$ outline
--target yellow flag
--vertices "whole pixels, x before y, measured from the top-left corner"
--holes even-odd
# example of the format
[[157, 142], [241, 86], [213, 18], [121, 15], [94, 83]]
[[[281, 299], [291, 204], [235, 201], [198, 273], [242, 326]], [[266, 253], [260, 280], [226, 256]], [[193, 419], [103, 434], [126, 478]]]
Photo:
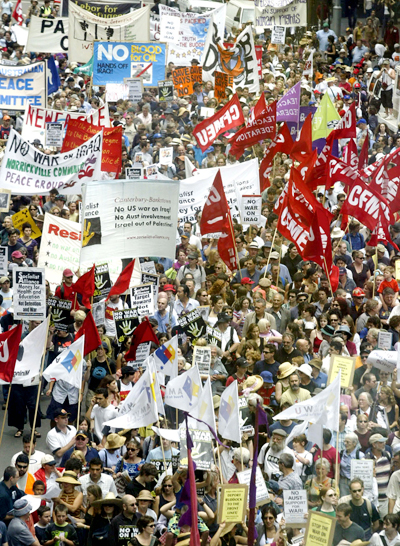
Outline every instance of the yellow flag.
[[341, 118], [333, 104], [331, 98], [327, 92], [323, 96], [319, 106], [313, 117], [312, 126], [312, 140], [314, 141], [318, 139], [327, 137], [333, 129], [335, 129], [338, 123]]

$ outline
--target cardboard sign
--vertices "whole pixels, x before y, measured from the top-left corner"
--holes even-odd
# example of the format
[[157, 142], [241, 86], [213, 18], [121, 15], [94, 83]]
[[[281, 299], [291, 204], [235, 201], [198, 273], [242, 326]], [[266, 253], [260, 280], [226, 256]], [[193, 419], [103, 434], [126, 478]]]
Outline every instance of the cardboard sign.
[[171, 43], [175, 42], [180, 33], [180, 18], [172, 15], [162, 15], [160, 23], [160, 36], [159, 40], [162, 42], [167, 42]]
[[154, 301], [158, 300], [157, 299], [159, 284], [159, 275], [157, 274], [145, 272], [142, 271], [141, 276], [141, 284], [149, 284], [149, 283], [153, 285], [153, 291]]
[[55, 327], [55, 330], [64, 331], [68, 331], [69, 326], [73, 323], [73, 319], [70, 313], [72, 306], [72, 302], [69, 300], [64, 300], [56, 298], [48, 298], [47, 303], [51, 309], [51, 323], [53, 323]]
[[96, 288], [93, 297], [93, 301], [97, 303], [108, 296], [112, 286], [111, 281], [109, 269], [109, 264], [101, 264], [95, 266], [95, 286]]
[[125, 169], [125, 176], [127, 180], [143, 179], [143, 168], [139, 167], [140, 168], [128, 167], [126, 168]]
[[197, 307], [198, 311], [199, 309], [203, 318], [206, 322], [208, 321], [208, 317], [210, 312], [210, 306], [208, 305], [204, 306], [201, 306]]
[[241, 434], [245, 434], [249, 436], [254, 436], [254, 428], [251, 423], [252, 423], [251, 414], [247, 401], [247, 397], [243, 396], [239, 396], [239, 421]]
[[293, 527], [305, 527], [307, 523], [307, 518], [305, 517], [308, 512], [307, 490], [283, 490], [284, 508], [284, 514], [286, 525]]
[[272, 28], [271, 35], [271, 43], [274, 44], [284, 45], [285, 43], [286, 31], [286, 27], [282, 26], [275, 26]]
[[227, 98], [226, 92], [226, 88], [230, 86], [233, 90], [233, 76], [228, 75], [227, 73], [223, 72], [216, 71], [214, 74], [215, 80], [214, 93], [215, 99], [219, 100]]
[[144, 262], [140, 264], [140, 268], [142, 272], [145, 272], [153, 274], [157, 274], [154, 261], [147, 261], [149, 262]]
[[93, 303], [92, 308], [92, 313], [94, 321], [96, 325], [96, 326], [103, 325], [104, 325], [105, 311], [105, 302], [104, 300], [97, 303]]
[[391, 351], [392, 347], [392, 343], [393, 333], [381, 330], [380, 330], [378, 334], [378, 346], [377, 344], [378, 349], [387, 350], [387, 351]]
[[12, 269], [13, 279], [13, 296], [14, 318], [18, 320], [29, 320], [42, 321], [46, 319], [46, 299], [45, 276], [45, 270], [41, 268], [35, 268], [17, 267]]
[[308, 520], [304, 542], [308, 546], [331, 546], [332, 543], [336, 525], [336, 518], [312, 510], [309, 511]]
[[248, 196], [242, 195], [242, 206], [241, 215], [243, 224], [247, 224], [258, 225], [260, 222], [262, 201], [261, 196]]
[[172, 78], [175, 90], [177, 91], [179, 97], [184, 97], [193, 93], [193, 83], [202, 83], [202, 67], [196, 66], [192, 66], [190, 67], [179, 67], [172, 71]]
[[132, 303], [137, 309], [139, 317], [150, 316], [154, 314], [155, 310], [154, 304], [153, 285], [151, 283], [135, 286], [131, 288], [131, 299]]
[[143, 89], [143, 82], [142, 78], [124, 78], [124, 82], [128, 87], [128, 100], [134, 102], [138, 102], [142, 99]]
[[8, 255], [7, 248], [2, 246], [0, 246], [0, 275], [3, 276], [8, 274]]
[[172, 101], [174, 97], [174, 85], [173, 81], [169, 80], [164, 80], [162, 81], [158, 81], [158, 89], [159, 101]]
[[12, 220], [14, 228], [19, 230], [22, 236], [22, 227], [24, 223], [29, 223], [32, 229], [31, 238], [34, 239], [39, 238], [42, 234], [41, 230], [37, 226], [32, 217], [28, 209], [23, 209], [13, 215]]
[[160, 149], [159, 160], [160, 165], [172, 165], [173, 163], [173, 147], [166, 147]]
[[393, 351], [373, 350], [368, 357], [367, 362], [372, 364], [372, 365], [380, 370], [386, 371], [392, 373], [397, 365], [398, 353], [397, 351]]
[[[217, 345], [220, 349], [222, 346], [222, 333], [218, 330], [207, 324], [206, 327], [206, 333], [205, 337], [209, 345]], [[203, 313], [201, 311], [202, 315], [203, 317]]]
[[[192, 458], [195, 464], [197, 470], [211, 470], [211, 467], [214, 463], [213, 455], [212, 436], [211, 431], [193, 429], [189, 428], [190, 433], [193, 443], [192, 454]], [[182, 426], [179, 430], [180, 436], [180, 465], [183, 467], [187, 467], [188, 463], [187, 456], [186, 433], [186, 427]]]
[[353, 383], [353, 378], [355, 369], [356, 357], [349, 357], [338, 355], [332, 355], [328, 380], [328, 385], [331, 384], [338, 374], [341, 369], [341, 388], [346, 388], [350, 387]]
[[198, 366], [199, 373], [205, 375], [209, 375], [210, 371], [211, 359], [211, 349], [208, 347], [203, 347], [195, 346], [193, 356], [193, 363]]
[[372, 491], [373, 487], [374, 467], [374, 461], [370, 459], [362, 459], [351, 459], [351, 479], [358, 478], [362, 479], [364, 483], [365, 490]]
[[61, 148], [63, 143], [63, 138], [64, 128], [63, 123], [59, 122], [46, 122], [45, 137], [45, 146], [57, 147]]
[[190, 69], [192, 82], [195, 83], [202, 83], [203, 79], [202, 78], [202, 66], [191, 66]]
[[244, 484], [225, 484], [220, 486], [219, 485], [218, 504], [218, 514], [217, 519], [218, 523], [224, 522], [229, 523], [240, 523], [245, 520], [248, 494], [248, 486]]
[[11, 191], [10, 190], [0, 189], [0, 212], [9, 212], [10, 208]]
[[155, 164], [145, 167], [145, 177], [146, 179], [150, 179], [157, 180], [158, 178], [158, 165], [156, 164]]
[[120, 310], [115, 310], [113, 313], [113, 317], [115, 325], [118, 344], [121, 345], [125, 338], [131, 336], [136, 327], [139, 325], [138, 311], [136, 307], [128, 309]]
[[188, 337], [192, 340], [202, 337], [206, 334], [206, 324], [200, 313], [196, 308], [191, 311], [185, 315], [178, 317], [178, 323], [182, 328]]
[[[270, 500], [269, 494], [266, 485], [265, 481], [260, 468], [257, 466], [256, 473], [256, 479], [255, 477], [256, 485], [256, 505], [261, 505]], [[247, 469], [237, 473], [238, 480], [240, 484], [245, 484], [250, 486], [251, 474], [251, 469]], [[249, 500], [248, 498], [247, 502], [248, 504]]]

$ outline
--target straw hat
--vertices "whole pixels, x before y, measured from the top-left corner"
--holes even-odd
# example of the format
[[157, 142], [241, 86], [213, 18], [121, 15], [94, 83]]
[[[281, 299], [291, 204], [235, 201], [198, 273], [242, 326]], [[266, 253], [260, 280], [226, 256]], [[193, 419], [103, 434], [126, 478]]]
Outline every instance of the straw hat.
[[82, 484], [76, 479], [76, 475], [74, 472], [70, 471], [65, 471], [62, 477], [56, 479], [56, 482], [61, 483], [65, 483], [74, 485], [78, 486]]
[[243, 383], [243, 389], [249, 389], [253, 392], [255, 392], [259, 390], [263, 385], [263, 380], [261, 376], [257, 375], [252, 375], [254, 376], [249, 376]]
[[341, 227], [336, 227], [332, 230], [331, 235], [331, 237], [332, 239], [341, 238], [343, 237], [345, 233], [344, 231], [339, 228]]
[[101, 507], [101, 505], [106, 504], [113, 505], [121, 507], [123, 503], [121, 499], [115, 497], [114, 493], [110, 492], [106, 494], [106, 496], [102, 499], [97, 500], [92, 503], [93, 508], [94, 507]]
[[125, 444], [126, 438], [115, 433], [112, 433], [107, 436], [107, 440], [105, 445], [105, 449], [117, 449], [121, 447]]
[[142, 490], [136, 497], [137, 502], [138, 501], [141, 500], [154, 502], [155, 500], [155, 498], [151, 495], [150, 491], [146, 490]]
[[297, 368], [290, 363], [286, 362], [282, 364], [279, 367], [277, 375], [278, 379], [283, 379], [289, 376], [298, 370], [297, 369]]

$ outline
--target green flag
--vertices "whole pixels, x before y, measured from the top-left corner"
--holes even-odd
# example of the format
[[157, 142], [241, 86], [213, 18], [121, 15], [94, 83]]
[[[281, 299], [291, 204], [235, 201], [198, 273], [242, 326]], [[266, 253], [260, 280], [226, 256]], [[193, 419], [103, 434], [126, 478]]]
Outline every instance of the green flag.
[[86, 64], [76, 67], [73, 72], [76, 74], [80, 74], [79, 73], [91, 76], [93, 75], [93, 55], [90, 60]]
[[333, 104], [329, 95], [326, 91], [313, 117], [312, 124], [312, 140], [314, 141], [321, 138], [326, 138], [330, 133], [337, 126], [338, 122], [341, 118]]

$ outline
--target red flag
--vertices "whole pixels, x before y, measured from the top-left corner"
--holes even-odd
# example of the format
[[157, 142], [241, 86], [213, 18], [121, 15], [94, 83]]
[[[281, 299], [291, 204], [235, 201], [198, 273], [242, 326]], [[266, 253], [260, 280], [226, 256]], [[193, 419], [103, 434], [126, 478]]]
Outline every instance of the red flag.
[[250, 147], [260, 141], [268, 138], [273, 139], [276, 133], [276, 101], [269, 105], [266, 104], [264, 95], [263, 93], [255, 106], [247, 126], [239, 130], [231, 140], [231, 146], [230, 153], [238, 158], [242, 155], [245, 148]]
[[225, 226], [223, 231], [218, 241], [218, 252], [220, 256], [223, 261], [231, 271], [235, 270], [238, 266], [236, 258], [236, 244], [232, 234], [232, 230], [227, 216]]
[[315, 190], [319, 185], [327, 186], [326, 178], [328, 170], [328, 160], [331, 154], [332, 142], [327, 141], [324, 147], [318, 157], [312, 170], [307, 177], [307, 185], [311, 191]]
[[122, 167], [122, 135], [123, 131], [121, 126], [109, 128], [96, 126], [83, 120], [68, 119], [67, 130], [65, 135], [61, 152], [66, 152], [76, 148], [91, 138], [100, 131], [103, 130], [103, 138], [102, 157], [101, 170], [107, 172], [120, 172]]
[[119, 295], [124, 293], [129, 287], [135, 263], [135, 258], [126, 266], [112, 287], [106, 299], [107, 302], [112, 295]]
[[18, 353], [20, 341], [21, 341], [22, 325], [18, 324], [15, 328], [1, 334], [0, 335], [0, 379], [8, 383], [11, 383], [14, 375], [14, 371]]
[[325, 270], [327, 275], [328, 275], [331, 270], [332, 264], [332, 251], [330, 231], [330, 224], [334, 216], [320, 205], [316, 211], [311, 226], [310, 225], [309, 239], [304, 248], [303, 259], [313, 261], [320, 265]]
[[358, 163], [358, 169], [363, 169], [367, 167], [368, 165], [368, 159], [369, 141], [369, 137], [367, 132], [367, 134], [360, 152]]
[[312, 153], [312, 114], [310, 113], [307, 117], [299, 133], [290, 153], [290, 156], [301, 164], [305, 162]]
[[101, 340], [91, 311], [89, 311], [82, 325], [75, 335], [75, 341], [85, 334], [84, 352], [84, 356], [88, 354], [96, 349], [101, 345]]
[[266, 184], [267, 179], [270, 177], [271, 172], [273, 169], [273, 159], [277, 153], [284, 152], [289, 155], [294, 143], [290, 133], [290, 131], [286, 123], [283, 123], [278, 133], [267, 149], [264, 157], [260, 165], [260, 187], [269, 187], [270, 183]]
[[159, 341], [153, 330], [151, 324], [146, 316], [142, 323], [137, 326], [132, 335], [131, 345], [127, 354], [126, 352], [125, 359], [127, 361], [134, 361], [136, 358], [136, 353], [138, 346], [142, 343], [149, 342], [153, 342], [159, 346]]
[[357, 146], [354, 139], [350, 139], [347, 145], [345, 146], [343, 156], [343, 161], [354, 169], [358, 169], [359, 162]]
[[22, 26], [24, 19], [23, 20], [22, 0], [17, 0], [12, 16], [15, 20], [19, 26]]
[[77, 293], [82, 295], [82, 301], [83, 305], [89, 309], [91, 308], [91, 303], [90, 299], [92, 298], [95, 291], [95, 265], [93, 265], [91, 269], [80, 277], [72, 286], [72, 289]]
[[216, 175], [207, 200], [204, 206], [200, 224], [200, 233], [203, 235], [210, 233], [224, 232], [226, 220], [229, 209], [226, 198], [222, 181], [220, 170], [219, 169]]
[[356, 105], [354, 101], [350, 107], [345, 114], [340, 120], [336, 129], [335, 129], [328, 135], [327, 140], [331, 142], [336, 139], [349, 138], [356, 138]]
[[330, 284], [332, 288], [332, 292], [335, 293], [338, 288], [339, 284], [339, 267], [335, 265], [332, 265], [332, 268], [330, 274]]
[[316, 199], [308, 187], [304, 182], [298, 170], [292, 167], [291, 172], [291, 176], [283, 191], [276, 201], [274, 208], [274, 212], [279, 215], [281, 214], [285, 197], [288, 196], [291, 208], [295, 213], [299, 215], [302, 224], [307, 227], [311, 225], [315, 211], [318, 206]]
[[295, 244], [301, 256], [303, 255], [304, 248], [308, 241], [308, 229], [304, 224], [299, 216], [293, 208], [294, 201], [289, 198], [289, 193], [286, 193], [282, 202], [277, 225], [277, 230], [281, 235]]
[[245, 120], [238, 97], [236, 93], [229, 102], [213, 116], [196, 125], [193, 131], [193, 135], [194, 135], [200, 148], [204, 152], [216, 140], [221, 133], [245, 123]]

